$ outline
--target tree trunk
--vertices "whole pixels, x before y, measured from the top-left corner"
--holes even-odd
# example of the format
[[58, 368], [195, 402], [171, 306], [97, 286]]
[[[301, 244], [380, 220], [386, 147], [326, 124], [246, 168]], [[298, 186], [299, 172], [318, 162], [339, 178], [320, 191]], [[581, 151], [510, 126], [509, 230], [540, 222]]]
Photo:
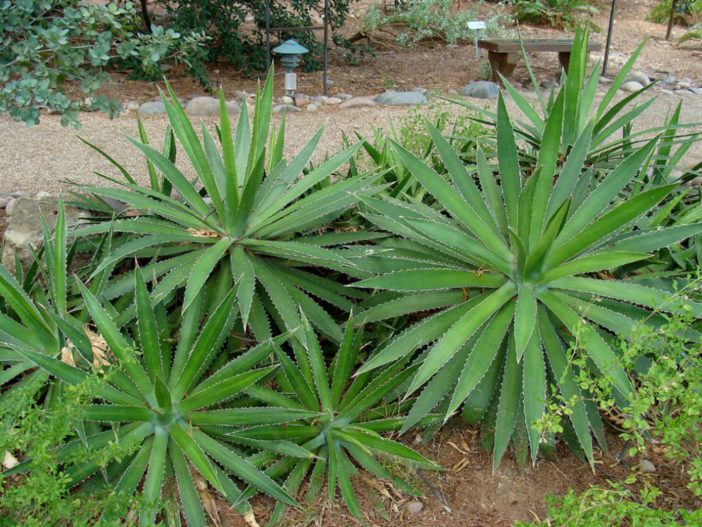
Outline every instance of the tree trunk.
[[151, 22], [147, 7], [148, 0], [140, 0], [142, 18], [147, 32], [151, 33]]

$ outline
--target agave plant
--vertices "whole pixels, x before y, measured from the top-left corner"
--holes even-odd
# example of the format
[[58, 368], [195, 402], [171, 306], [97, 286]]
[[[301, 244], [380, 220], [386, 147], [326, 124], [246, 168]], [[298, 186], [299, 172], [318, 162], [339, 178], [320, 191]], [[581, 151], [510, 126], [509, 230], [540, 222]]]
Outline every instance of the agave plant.
[[[43, 243], [41, 251], [35, 255], [35, 262], [25, 271], [17, 261], [14, 277], [4, 266], [0, 266], [0, 363], [3, 367], [0, 377], [0, 384], [15, 387], [32, 382], [34, 378], [45, 374], [39, 371], [24, 375], [27, 371], [37, 367], [34, 363], [24, 358], [17, 350], [24, 349], [54, 357], [63, 354], [66, 361], [73, 361], [65, 347], [66, 334], [82, 330], [82, 322], [85, 312], [75, 277], [67, 271], [75, 253], [75, 244], [68, 246], [64, 204], [60, 197], [56, 214], [56, 224], [53, 237], [42, 217]], [[100, 244], [97, 248], [98, 254], [102, 250]]]
[[[576, 29], [567, 76], [563, 77], [559, 93], [565, 100], [565, 112], [568, 118], [564, 120], [559, 150], [563, 160], [588, 126], [592, 126], [592, 135], [583, 166], [596, 170], [613, 168], [637, 146], [641, 146], [654, 133], [663, 133], [657, 153], [651, 166], [652, 172], [671, 171], [697, 138], [697, 133], [679, 133], [686, 126], [679, 122], [680, 105], [661, 126], [630, 133], [632, 123], [655, 101], [654, 96], [638, 104], [644, 94], [653, 87], [654, 82], [618, 100], [616, 95], [630, 73], [645, 43], [640, 44], [611, 83], [599, 103], [595, 104], [600, 78], [601, 67], [599, 61], [588, 74], [588, 47], [589, 29]], [[550, 115], [557, 109], [554, 91], [545, 99], [532, 71], [525, 53], [524, 59], [538, 98], [538, 105], [527, 99], [505, 78], [501, 79], [506, 90], [527, 121], [515, 121], [515, 135], [527, 146], [519, 150], [521, 160], [525, 167], [533, 166], [545, 140], [546, 124]], [[467, 107], [481, 115], [479, 122], [495, 127], [498, 119], [494, 112], [473, 105], [465, 101], [455, 100], [457, 104]], [[619, 139], [614, 136], [621, 131], [625, 132]]]
[[[633, 388], [610, 342], [611, 334], [625, 334], [638, 324], [662, 325], [664, 319], [653, 310], [678, 312], [683, 308], [667, 302], [674, 285], [663, 278], [652, 284], [632, 277], [612, 280], [607, 269], [649, 258], [651, 252], [701, 232], [702, 224], [694, 223], [661, 229], [641, 227], [638, 222], [677, 186], [649, 184], [635, 195], [623, 199], [620, 192], [649, 165], [658, 137], [636, 150], [595, 184], [594, 175], [582, 167], [591, 145], [595, 120], [591, 120], [580, 134], [561, 168], [559, 161], [562, 131], [573, 116], [567, 113], [563, 91], [557, 97], [544, 128], [543, 141], [534, 171], [521, 173], [515, 135], [502, 96], [497, 101], [497, 154], [499, 181], [481, 150], [477, 157], [477, 182], [445, 138], [427, 122], [430, 134], [449, 174], [441, 176], [398, 144], [395, 149], [409, 171], [443, 207], [439, 212], [418, 204], [385, 199], [366, 199], [369, 220], [401, 237], [404, 248], [413, 243], [420, 267], [401, 269], [358, 282], [355, 286], [410, 294], [375, 306], [373, 316], [408, 313], [417, 302], [433, 307], [448, 306], [405, 329], [360, 368], [361, 374], [412, 355], [420, 348], [428, 346], [414, 364], [417, 369], [406, 392], [410, 395], [424, 386], [402, 430], [407, 430], [442, 400], [448, 417], [464, 404], [464, 415], [475, 420], [484, 418], [494, 426], [494, 467], [498, 465], [512, 437], [517, 444], [527, 435], [532, 457], [536, 458], [541, 438], [532, 424], [543, 415], [545, 402], [555, 395], [575, 401], [570, 419], [576, 442], [591, 461], [593, 456], [591, 430], [604, 442], [597, 414], [577, 385], [567, 351], [572, 341], [599, 374], [608, 376], [621, 397], [630, 394]], [[692, 302], [686, 307], [696, 317], [702, 316], [702, 305]]]
[[[272, 352], [272, 342], [261, 345], [227, 362], [208, 375], [238, 315], [236, 307], [236, 288], [230, 290], [198, 333], [205, 295], [199, 293], [183, 316], [173, 327], [158, 305], [153, 307], [141, 271], [135, 277], [137, 319], [130, 329], [121, 329], [114, 323], [112, 306], [102, 304], [82, 283], [81, 290], [88, 310], [103, 340], [100, 367], [92, 369], [104, 379], [97, 389], [98, 401], [86, 409], [86, 420], [111, 425], [57, 448], [57, 460], [75, 459], [84, 449], [93, 452], [113, 441], [133, 447], [133, 453], [124, 461], [115, 460], [102, 470], [95, 460], [67, 467], [66, 476], [69, 485], [75, 485], [90, 477], [129, 497], [139, 488], [148, 506], [140, 516], [140, 525], [153, 525], [155, 510], [153, 505], [171, 484], [166, 474], [174, 474], [183, 511], [189, 525], [207, 525], [200, 496], [194, 482], [204, 479], [242, 511], [247, 507], [242, 498], [243, 492], [231, 478], [230, 474], [283, 502], [295, 505], [295, 500], [279, 485], [249, 462], [246, 453], [233, 447], [231, 443], [209, 434], [204, 426], [215, 418], [218, 424], [248, 426], [282, 423], [312, 416], [319, 413], [302, 409], [286, 409], [284, 413], [271, 408], [257, 408], [255, 412], [230, 406], [230, 402], [255, 383], [273, 373], [277, 366], [255, 367]], [[85, 382], [92, 372], [24, 346], [15, 346], [15, 351], [62, 381], [74, 385]], [[70, 347], [87, 362], [96, 346], [85, 334], [75, 332], [70, 335]], [[20, 472], [26, 467], [24, 462], [11, 471]]]
[[[380, 459], [390, 457], [402, 462], [429, 468], [437, 468], [433, 463], [405, 445], [381, 436], [380, 432], [396, 431], [402, 426], [404, 413], [412, 402], [397, 402], [398, 390], [416, 370], [402, 361], [376, 372], [354, 376], [363, 334], [362, 330], [354, 333], [352, 316], [347, 324], [343, 339], [336, 353], [328, 365], [316, 335], [303, 313], [303, 332], [296, 335], [295, 360], [274, 343], [280, 366], [276, 378], [279, 390], [257, 385], [250, 388], [247, 393], [260, 401], [294, 412], [309, 412], [315, 416], [288, 423], [230, 431], [222, 430], [232, 442], [253, 446], [270, 441], [291, 441], [316, 455], [314, 459], [288, 455], [272, 465], [266, 473], [277, 478], [287, 475], [284, 486], [291, 493], [296, 492], [307, 474], [311, 473], [308, 495], [312, 497], [322, 488], [325, 477], [330, 501], [334, 498], [337, 485], [350, 512], [361, 520], [363, 516], [349, 476], [358, 473], [353, 461], [377, 477], [391, 482], [398, 488], [413, 494], [418, 492], [403, 479], [392, 475]], [[286, 505], [279, 501], [273, 517], [277, 519]], [[428, 425], [442, 416], [430, 415], [421, 422]], [[273, 454], [265, 454], [256, 461], [260, 463], [274, 458]]]
[[[128, 257], [158, 257], [158, 276], [165, 276], [154, 298], [185, 285], [183, 309], [187, 308], [207, 284], [225, 291], [234, 283], [238, 285], [237, 304], [244, 325], [248, 324], [260, 342], [271, 337], [270, 318], [283, 330], [293, 330], [301, 325], [297, 304], [323, 335], [338, 341], [342, 331], [318, 300], [346, 311], [353, 305], [335, 282], [306, 268], [319, 266], [342, 269], [350, 264], [338, 252], [328, 247], [339, 243], [333, 234], [305, 238], [305, 234], [317, 231], [342, 214], [357, 201], [358, 197], [368, 193], [369, 175], [360, 174], [321, 188], [318, 184], [329, 179], [359, 149], [359, 143], [302, 175], [321, 136], [321, 129], [289, 164], [283, 157], [284, 119], [277, 134], [273, 133], [267, 149], [271, 113], [273, 85], [271, 72], [262, 93], [257, 96], [252, 129], [244, 104], [233, 137], [222, 94], [221, 98], [221, 119], [218, 133], [222, 154], [203, 123], [201, 142], [173, 92], [170, 99], [163, 95], [171, 127], [198, 176], [190, 182], [169, 158], [142, 142], [131, 140], [150, 162], [151, 187], [140, 186], [120, 168], [126, 179], [120, 188], [82, 188], [86, 192], [123, 202], [136, 216], [90, 226], [76, 231], [80, 235], [113, 231], [129, 237], [98, 266], [98, 272]], [[157, 169], [164, 179], [161, 185], [154, 173]], [[170, 187], [180, 198], [171, 197]]]

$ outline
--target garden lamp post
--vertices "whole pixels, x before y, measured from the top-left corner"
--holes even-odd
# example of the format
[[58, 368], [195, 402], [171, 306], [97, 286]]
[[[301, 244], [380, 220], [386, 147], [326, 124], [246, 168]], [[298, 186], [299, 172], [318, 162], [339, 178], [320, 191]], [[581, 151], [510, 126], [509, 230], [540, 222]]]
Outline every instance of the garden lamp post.
[[288, 68], [284, 78], [284, 87], [286, 95], [293, 97], [296, 89], [296, 75], [292, 70], [298, 66], [301, 60], [301, 55], [310, 51], [293, 39], [289, 39], [272, 50], [276, 54], [280, 55], [280, 62], [284, 67]]

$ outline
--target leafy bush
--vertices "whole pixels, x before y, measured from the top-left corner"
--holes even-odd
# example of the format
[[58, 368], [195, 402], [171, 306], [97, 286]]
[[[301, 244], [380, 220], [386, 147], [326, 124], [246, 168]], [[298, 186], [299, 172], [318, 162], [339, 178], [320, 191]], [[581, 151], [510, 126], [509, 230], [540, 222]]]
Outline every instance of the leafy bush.
[[[498, 98], [496, 168], [478, 151], [477, 178], [434, 126], [426, 125], [447, 172], [448, 180], [400, 145], [394, 145], [399, 159], [442, 208], [435, 210], [414, 202], [366, 198], [368, 220], [403, 239], [402, 250], [414, 252], [420, 265], [402, 268], [391, 265], [383, 275], [355, 283], [358, 287], [394, 291], [403, 295], [383, 305], [385, 316], [397, 316], [420, 309], [447, 307], [404, 330], [360, 368], [363, 373], [428, 347], [419, 357], [421, 364], [406, 392], [410, 395], [425, 385], [402, 428], [404, 432], [438, 404], [448, 417], [464, 405], [464, 417], [494, 429], [494, 463], [496, 467], [512, 439], [518, 458], [525, 458], [528, 444], [534, 460], [542, 442], [532, 424], [544, 414], [544, 402], [555, 392], [578, 401], [570, 418], [571, 436], [592, 462], [591, 430], [603, 445], [602, 427], [592, 405], [584, 398], [565, 354], [570, 340], [580, 337], [582, 357], [611, 382], [619, 397], [627, 397], [633, 389], [607, 333], [624, 334], [640, 323], [658, 328], [665, 320], [651, 310], [660, 307], [673, 289], [672, 282], [663, 278], [649, 282], [630, 276], [611, 281], [607, 270], [650, 258], [652, 252], [701, 232], [701, 223], [665, 229], [646, 228], [642, 219], [677, 186], [649, 180], [633, 194], [621, 193], [631, 182], [647, 171], [658, 137], [631, 151], [599, 180], [583, 166], [592, 141], [596, 117], [588, 121], [561, 163], [563, 136], [573, 131], [578, 114], [569, 110], [566, 87], [556, 95], [545, 125], [536, 163], [520, 167], [515, 133], [502, 98]], [[702, 305], [691, 301], [687, 307], [696, 318], [702, 316]], [[665, 304], [663, 311], [681, 314], [683, 307]]]
[[[692, 19], [699, 18], [702, 14], [702, 1], [698, 0], [675, 0], [673, 7], [674, 11], [673, 18], [674, 22], [683, 25], [689, 25]], [[660, 0], [652, 9], [646, 19], [658, 23], [666, 23], [669, 21], [671, 8], [671, 0]]]
[[[103, 82], [109, 79], [106, 69], [117, 60], [128, 61], [132, 66], [149, 75], [160, 73], [159, 63], [167, 59], [182, 61], [192, 67], [197, 67], [205, 37], [202, 33], [193, 32], [186, 35], [154, 26], [149, 34], [139, 33], [133, 28], [138, 15], [131, 2], [121, 8], [113, 3], [102, 5], [84, 3], [79, 0], [3, 0], [0, 4], [0, 25], [2, 32], [0, 43], [0, 112], [8, 112], [16, 120], [23, 120], [29, 125], [38, 123], [41, 107], [61, 113], [63, 125], [78, 125], [78, 111], [83, 107], [106, 112], [112, 117], [121, 111], [118, 101], [94, 95]], [[80, 95], [70, 96], [65, 93], [67, 80], [80, 87]]]
[[[370, 33], [384, 27], [400, 26], [404, 29], [395, 37], [402, 46], [412, 46], [424, 39], [437, 38], [451, 44], [474, 38], [474, 31], [467, 29], [467, 22], [477, 18], [479, 5], [475, 4], [469, 9], [455, 10], [453, 0], [423, 0], [403, 2], [399, 5], [396, 11], [386, 15], [377, 4], [370, 7], [364, 20], [364, 32]], [[487, 20], [487, 28], [480, 34], [484, 36], [496, 36], [502, 33], [501, 25], [506, 23], [505, 17], [491, 13], [486, 16]]]
[[513, 15], [517, 21], [531, 22], [539, 24], [547, 24], [553, 27], [559, 27], [572, 28], [577, 25], [579, 15], [588, 14], [597, 14], [599, 11], [592, 4], [593, 2], [589, 0], [517, 0], [514, 4], [513, 11]]
[[[251, 72], [264, 70], [266, 66], [265, 27], [265, 2], [261, 0], [252, 1], [208, 0], [177, 0], [172, 2], [163, 0], [158, 0], [167, 10], [171, 23], [175, 29], [186, 34], [192, 31], [203, 31], [213, 38], [213, 43], [208, 49], [207, 61], [215, 62], [220, 58], [224, 58], [240, 69]], [[270, 2], [270, 27], [293, 27], [313, 25], [313, 11], [323, 16], [324, 10], [324, 2], [320, 0], [303, 0], [294, 2]], [[305, 68], [313, 69], [319, 66], [319, 62], [312, 59], [314, 55], [321, 56], [323, 46], [312, 31], [303, 31], [289, 30], [278, 32], [274, 35], [282, 40], [294, 38], [309, 49], [311, 53], [305, 57]], [[329, 23], [332, 30], [342, 27], [346, 17], [351, 0], [329, 0]], [[245, 21], [250, 20], [251, 16], [254, 27], [249, 32], [244, 26]]]

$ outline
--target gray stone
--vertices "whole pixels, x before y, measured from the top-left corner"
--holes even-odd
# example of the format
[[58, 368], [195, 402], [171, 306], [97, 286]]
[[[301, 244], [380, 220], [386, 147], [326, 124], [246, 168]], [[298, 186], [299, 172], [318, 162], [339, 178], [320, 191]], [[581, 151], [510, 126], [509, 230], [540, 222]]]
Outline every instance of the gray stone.
[[172, 70], [173, 68], [173, 66], [169, 64], [159, 64], [159, 67], [162, 72], [168, 72]]
[[423, 510], [424, 506], [422, 502], [418, 501], [413, 501], [409, 503], [408, 503], [406, 507], [408, 512], [411, 514], [417, 514], [421, 512]]
[[[52, 198], [40, 201], [27, 198], [15, 198], [7, 207], [11, 210], [6, 210], [8, 218], [8, 226], [4, 237], [5, 245], [1, 260], [7, 269], [14, 269], [14, 257], [15, 251], [22, 266], [26, 268], [34, 261], [33, 251], [38, 251], [43, 242], [41, 218], [43, 216], [49, 229], [53, 229], [56, 223], [57, 213], [57, 200]], [[80, 221], [85, 211], [69, 205], [64, 205], [66, 223], [68, 227], [75, 225]]]
[[687, 95], [691, 93], [689, 90], [685, 89], [676, 89], [674, 93], [680, 96], [682, 96]]
[[280, 102], [283, 104], [292, 104], [294, 103], [294, 99], [292, 97], [285, 95], [281, 97]]
[[553, 81], [549, 80], [545, 80], [540, 82], [540, 87], [548, 90], [553, 89], [556, 85], [557, 84]]
[[675, 93], [674, 91], [667, 89], [660, 89], [661, 93], [669, 95], [674, 95]]
[[313, 103], [311, 103], [306, 106], [306, 110], [309, 112], [317, 112], [319, 109], [317, 105]]
[[600, 77], [599, 82], [603, 84], [611, 84], [612, 81], [613, 80], [607, 77]]
[[340, 93], [335, 96], [345, 101], [351, 99], [353, 96], [350, 94], [344, 93]]
[[489, 98], [496, 98], [499, 93], [499, 87], [497, 83], [490, 81], [481, 80], [481, 81], [472, 82], [465, 86], [461, 91], [461, 95], [469, 97], [488, 99]]
[[339, 107], [343, 109], [366, 108], [375, 107], [376, 103], [371, 96], [366, 97], [355, 97], [347, 100], [341, 103]]
[[324, 99], [323, 100], [323, 104], [326, 105], [339, 105], [342, 101], [340, 98], [336, 97], [328, 97]]
[[650, 461], [646, 459], [642, 459], [640, 462], [639, 467], [642, 473], [652, 473], [656, 472], [656, 468], [654, 464]]
[[303, 110], [302, 109], [296, 106], [289, 104], [281, 104], [273, 107], [272, 112], [277, 114], [285, 112], [300, 112]]
[[662, 82], [664, 85], [669, 86], [675, 83], [676, 82], [676, 78], [673, 76], [667, 76]]
[[694, 93], [698, 95], [702, 95], [702, 88], [691, 87], [691, 91]]
[[632, 81], [640, 84], [643, 86], [650, 84], [651, 80], [644, 72], [638, 71], [631, 71], [626, 77], [624, 83]]
[[[198, 116], [202, 116], [219, 115], [220, 111], [220, 102], [218, 98], [207, 96], [197, 96], [192, 99], [186, 104], [185, 109], [189, 115]], [[225, 105], [229, 114], [236, 113], [240, 111], [239, 105], [228, 101]]]
[[692, 86], [693, 85], [689, 82], [683, 81], [679, 81], [677, 84], [677, 88], [680, 89], [689, 90]]
[[632, 93], [644, 88], [644, 85], [636, 81], [626, 81], [628, 82], [624, 82], [621, 86], [621, 89], [626, 92]]
[[160, 115], [165, 114], [165, 104], [161, 101], [151, 101], [142, 104], [139, 106], [138, 111], [140, 114], [147, 115]]
[[458, 91], [454, 89], [449, 89], [447, 92], [448, 95], [458, 95]]
[[52, 197], [52, 195], [48, 192], [44, 191], [40, 191], [35, 194], [34, 199], [37, 200], [44, 200]]
[[138, 102], [132, 101], [127, 101], [129, 102], [125, 102], [123, 106], [126, 111], [136, 111], [138, 110], [140, 106]]
[[391, 106], [413, 106], [419, 104], [426, 104], [428, 101], [425, 95], [415, 92], [401, 92], [390, 90], [387, 91], [375, 97], [374, 101], [379, 104]]

